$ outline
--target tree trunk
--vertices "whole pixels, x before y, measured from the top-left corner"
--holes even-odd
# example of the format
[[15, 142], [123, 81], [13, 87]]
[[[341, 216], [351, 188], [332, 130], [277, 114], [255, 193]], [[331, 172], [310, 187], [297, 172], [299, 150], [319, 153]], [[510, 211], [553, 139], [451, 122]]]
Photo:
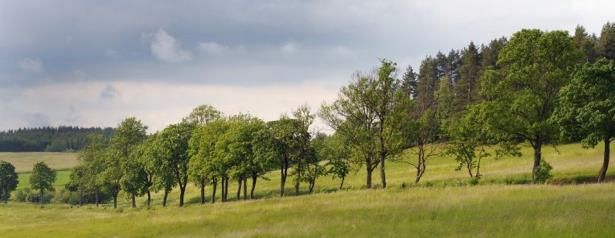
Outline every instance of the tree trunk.
[[243, 180], [243, 199], [246, 200], [247, 200], [247, 180], [248, 180], [246, 176]]
[[384, 120], [380, 119], [380, 134], [379, 138], [380, 146], [379, 160], [380, 168], [380, 173], [382, 188], [386, 188], [387, 184], [386, 181], [385, 162], [387, 151], [386, 151], [384, 139], [382, 135], [383, 135], [384, 125]]
[[99, 205], [99, 191], [100, 190], [96, 189], [95, 194], [95, 202], [97, 208]]
[[610, 157], [610, 137], [605, 137], [604, 140], [604, 145], [603, 164], [601, 168], [599, 173], [598, 182], [600, 183], [604, 182], [606, 178], [606, 174], [608, 169]]
[[340, 185], [339, 186], [339, 190], [342, 190], [343, 188], [345, 177], [346, 176], [342, 176], [341, 179]]
[[252, 178], [252, 185], [250, 193], [250, 199], [254, 199], [254, 193], [257, 181], [257, 177], [258, 177], [257, 175], [253, 175]]
[[372, 173], [371, 164], [367, 163], [366, 167], [366, 171], [367, 175], [366, 178], [366, 186], [369, 190], [372, 186]]
[[416, 169], [417, 170], [416, 173], [415, 183], [419, 183], [420, 180], [425, 171], [426, 167], [425, 160], [425, 153], [424, 146], [425, 145], [421, 144], [417, 146], [419, 150], [418, 155], [418, 159]]
[[242, 178], [238, 178], [238, 186], [236, 195], [236, 199], [238, 202], [241, 198], [241, 191], [243, 180]]
[[132, 208], [136, 208], [136, 200], [135, 196], [136, 197], [135, 193], [132, 193], [131, 196], [131, 206]]
[[480, 178], [481, 177], [480, 173], [480, 169], [481, 157], [479, 157], [477, 161], [477, 166], [475, 176], [476, 178]]
[[150, 208], [151, 206], [151, 194], [149, 190], [147, 190], [147, 207]]
[[80, 192], [79, 197], [80, 195], [79, 202], [79, 206], [82, 206], [83, 202], [83, 191], [84, 190], [80, 189]]
[[222, 176], [221, 181], [221, 201], [224, 202], [225, 202], [225, 180]]
[[535, 183], [536, 181], [536, 174], [541, 163], [541, 154], [542, 142], [536, 142], [534, 148], [534, 160], [532, 174], [532, 182]]
[[286, 158], [285, 157], [283, 161], [281, 164], [281, 171], [280, 169], [281, 175], [281, 182], [280, 195], [281, 197], [285, 195], [285, 185], [287, 177], [288, 167], [288, 159]]
[[385, 156], [382, 152], [380, 158], [380, 172], [382, 187], [385, 188], [386, 188], [387, 184], [386, 183], [385, 164]]
[[312, 193], [315, 185], [315, 179], [311, 180], [310, 179], [309, 189], [309, 193]]
[[300, 191], [300, 183], [298, 178], [297, 181], [296, 181], [294, 186], [295, 188], [295, 194], [298, 195]]
[[204, 179], [201, 179], [200, 188], [200, 200], [201, 204], [204, 204], [205, 202], [205, 183]]
[[182, 207], [183, 207], [184, 203], [184, 197], [186, 186], [187, 185], [180, 185], [180, 197], [179, 206]]
[[42, 204], [43, 204], [44, 196], [44, 189], [41, 188], [40, 190], [40, 194], [39, 203]]
[[225, 182], [224, 186], [225, 188], [224, 187], [224, 192], [225, 196], [224, 194], [225, 201], [228, 201], [228, 192], [229, 182], [229, 178], [225, 178]]
[[466, 166], [469, 174], [470, 178], [473, 178], [474, 176], [472, 172], [472, 168], [471, 164], [472, 166], [471, 162], [468, 161]]
[[113, 204], [114, 208], [117, 208], [117, 200], [118, 192], [116, 192], [118, 191], [114, 192], [112, 196], [113, 196]]
[[217, 179], [213, 179], [212, 182], [213, 184], [211, 202], [212, 204], [215, 203], [216, 197], [217, 183]]
[[166, 207], [167, 204], [167, 200], [169, 192], [168, 189], [166, 189], [164, 190], [163, 201], [163, 207]]

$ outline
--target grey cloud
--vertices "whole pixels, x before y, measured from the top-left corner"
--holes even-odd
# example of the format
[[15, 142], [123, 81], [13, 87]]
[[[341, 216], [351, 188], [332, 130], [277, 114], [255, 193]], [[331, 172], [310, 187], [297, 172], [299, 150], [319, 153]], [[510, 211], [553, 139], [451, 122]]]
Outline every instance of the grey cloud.
[[111, 99], [119, 95], [119, 92], [111, 85], [106, 85], [100, 92], [100, 98], [103, 99]]
[[42, 63], [41, 60], [37, 59], [27, 58], [23, 58], [18, 64], [19, 68], [24, 72], [33, 73], [39, 73], [43, 71]]
[[25, 113], [23, 117], [24, 120], [26, 124], [24, 125], [27, 127], [39, 127], [50, 126], [51, 124], [49, 117], [44, 114], [40, 113]]

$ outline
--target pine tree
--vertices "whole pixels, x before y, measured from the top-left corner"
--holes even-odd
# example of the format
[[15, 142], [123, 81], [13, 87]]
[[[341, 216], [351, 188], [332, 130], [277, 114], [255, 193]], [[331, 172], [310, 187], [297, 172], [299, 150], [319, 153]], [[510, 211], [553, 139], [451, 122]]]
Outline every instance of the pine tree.
[[603, 26], [602, 30], [598, 44], [598, 48], [600, 56], [604, 57], [611, 60], [615, 60], [615, 23], [612, 23], [608, 22]]
[[413, 68], [409, 65], [406, 70], [406, 71], [403, 75], [402, 79], [402, 83], [401, 88], [402, 86], [402, 91], [412, 98], [416, 98], [417, 96], [417, 77], [418, 75], [414, 72]]
[[479, 80], [481, 68], [480, 69], [481, 64], [480, 55], [476, 46], [471, 42], [467, 48], [463, 52], [461, 60], [462, 64], [460, 68], [460, 79], [455, 86], [455, 111], [458, 113], [464, 110], [465, 107], [471, 104], [476, 103], [479, 99], [478, 90]]

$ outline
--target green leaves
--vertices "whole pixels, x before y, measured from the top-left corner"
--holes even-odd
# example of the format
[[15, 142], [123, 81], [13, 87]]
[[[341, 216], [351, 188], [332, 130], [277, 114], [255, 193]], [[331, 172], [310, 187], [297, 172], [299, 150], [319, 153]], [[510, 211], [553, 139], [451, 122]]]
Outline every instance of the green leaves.
[[615, 136], [615, 64], [612, 60], [608, 60], [603, 58], [593, 64], [587, 63], [582, 66], [575, 74], [569, 85], [563, 88], [559, 95], [559, 106], [556, 112], [553, 121], [559, 124], [563, 128], [562, 135], [569, 139], [573, 139], [582, 138], [585, 145], [589, 147], [594, 147], [599, 142], [605, 138], [609, 138]]

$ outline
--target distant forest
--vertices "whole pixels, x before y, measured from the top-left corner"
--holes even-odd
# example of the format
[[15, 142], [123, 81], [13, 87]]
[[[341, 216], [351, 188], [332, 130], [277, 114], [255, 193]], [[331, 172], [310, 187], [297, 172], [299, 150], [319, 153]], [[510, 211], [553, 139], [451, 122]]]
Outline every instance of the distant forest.
[[95, 133], [103, 134], [105, 138], [109, 138], [115, 129], [111, 128], [103, 128], [97, 127], [85, 128], [69, 126], [61, 126], [57, 127], [25, 128], [14, 130], [0, 131], [0, 152], [64, 152], [81, 150], [86, 144], [86, 138], [88, 134]]

